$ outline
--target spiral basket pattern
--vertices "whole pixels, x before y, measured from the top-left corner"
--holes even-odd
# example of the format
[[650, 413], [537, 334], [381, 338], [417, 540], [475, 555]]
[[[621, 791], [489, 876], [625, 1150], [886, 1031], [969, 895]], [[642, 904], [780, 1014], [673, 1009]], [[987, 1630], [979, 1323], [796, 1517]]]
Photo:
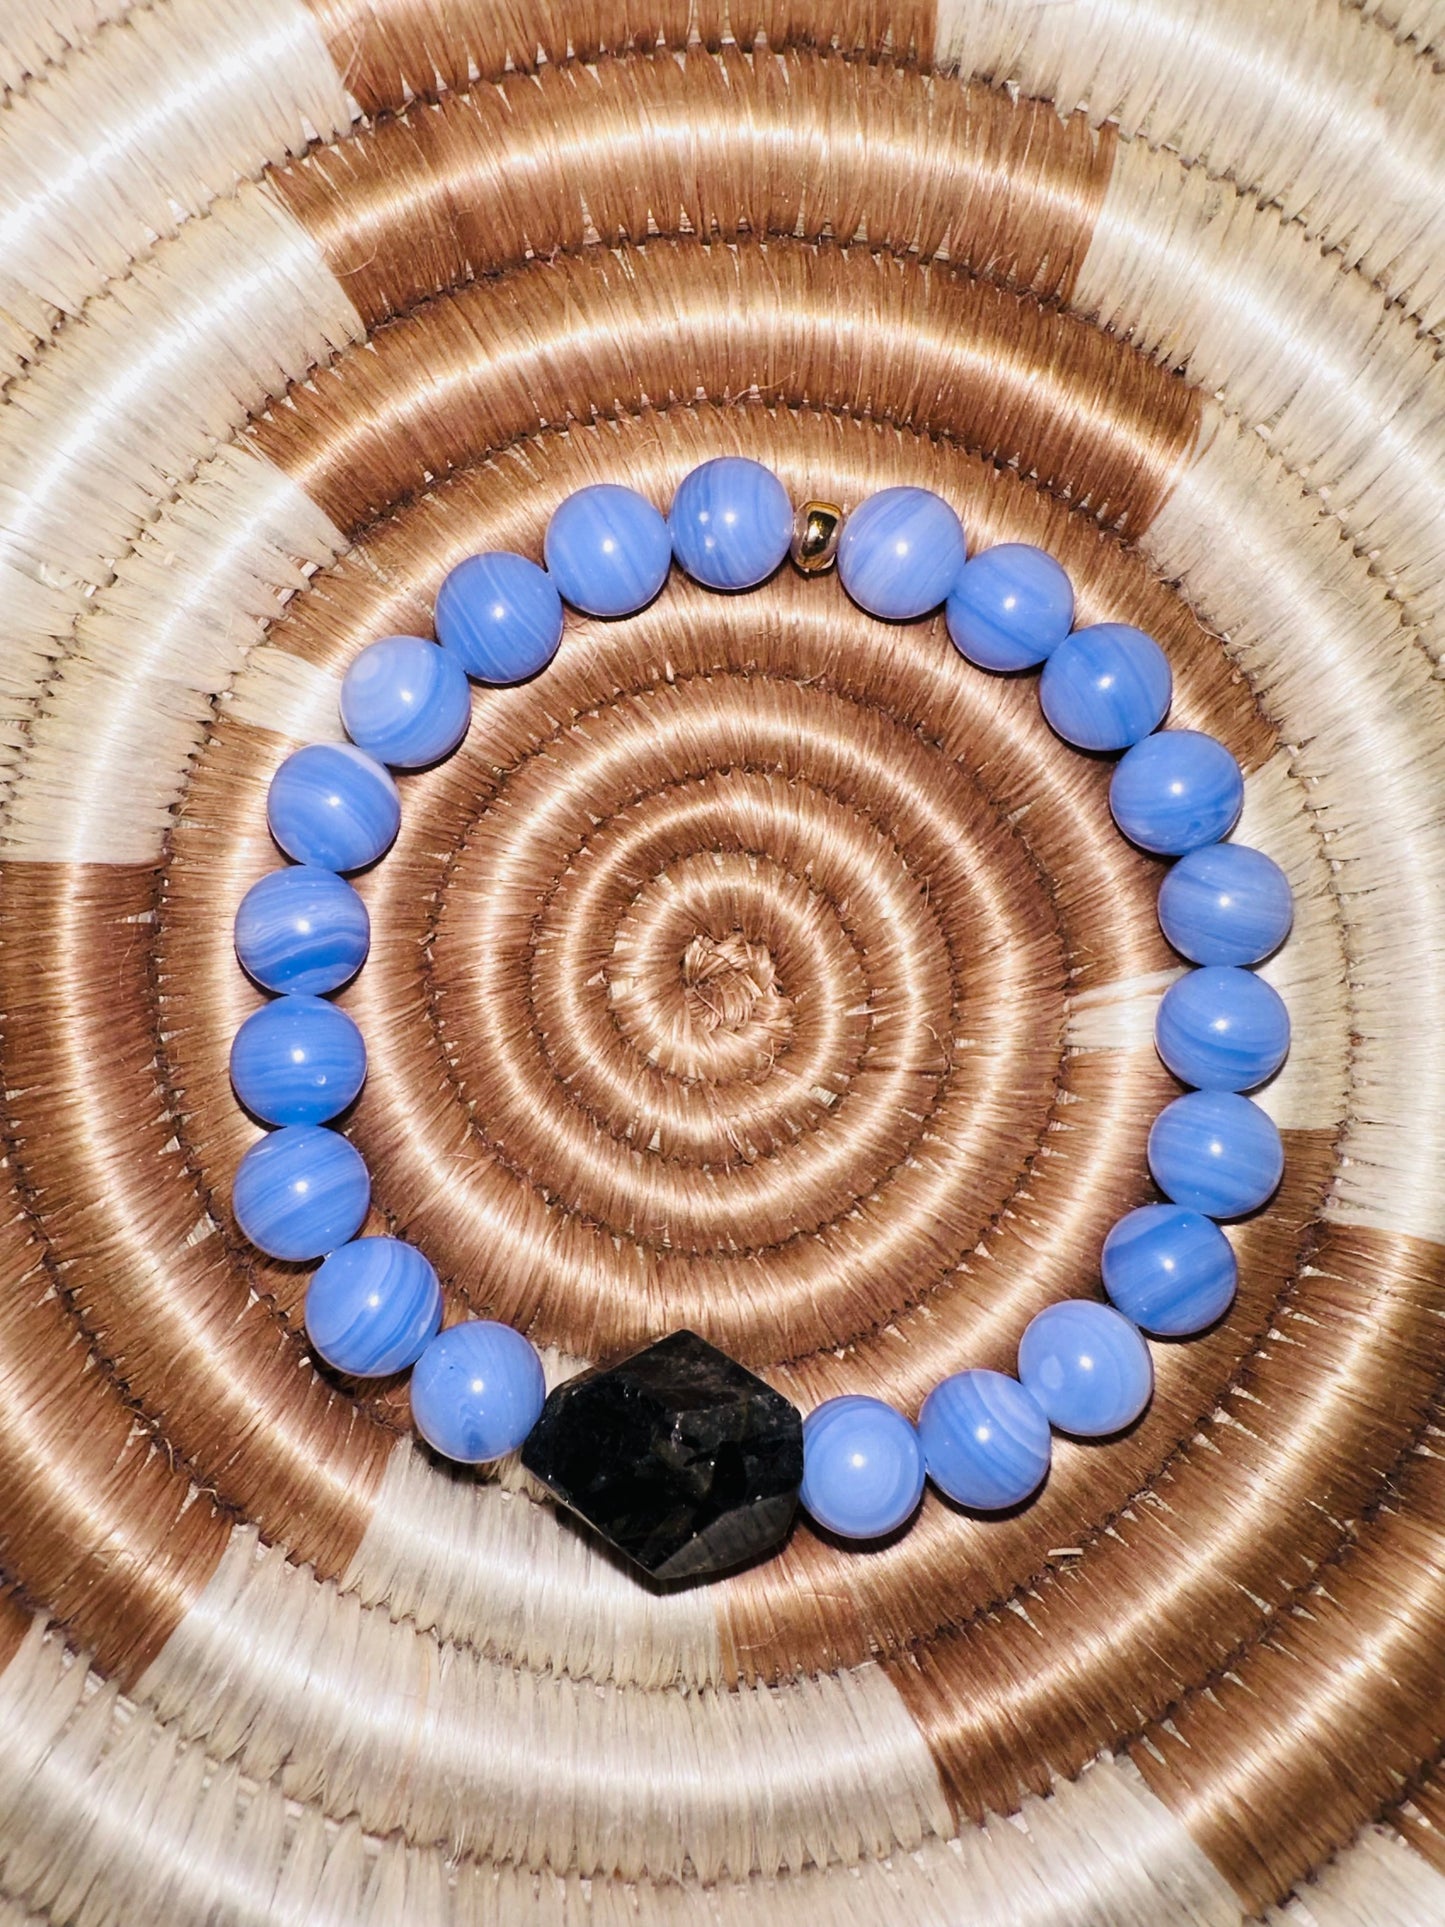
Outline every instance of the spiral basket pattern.
[[[1441, 1455], [1445, 1065], [1445, 3], [1434, 0], [386, 0], [0, 0], [0, 1243], [0, 1927], [735, 1927], [1240, 1927], [1437, 1927], [1445, 1918], [1445, 1455]], [[861, 1555], [799, 1525], [781, 1557], [710, 1587], [656, 1595], [626, 1574], [513, 1463], [449, 1471], [414, 1442], [404, 1381], [345, 1382], [306, 1352], [303, 1269], [262, 1259], [231, 1218], [229, 1178], [254, 1133], [227, 1084], [228, 1040], [256, 1000], [230, 949], [235, 902], [274, 861], [265, 789], [297, 744], [336, 737], [339, 675], [378, 634], [425, 633], [447, 569], [490, 546], [538, 556], [551, 508], [585, 483], [625, 479], [664, 508], [689, 467], [725, 451], [768, 462], [798, 501], [921, 483], [956, 505], [972, 543], [1036, 541], [1070, 569], [1082, 619], [1137, 623], [1170, 655], [1177, 723], [1219, 735], [1247, 772], [1243, 834], [1287, 869], [1297, 927], [1265, 973], [1289, 998], [1295, 1050], [1262, 1099], [1287, 1142], [1282, 1192], [1238, 1228], [1238, 1304], [1204, 1339], [1154, 1347], [1158, 1389], [1145, 1421], [1107, 1446], [1062, 1442], [1038, 1503], [987, 1525], [930, 1495], [911, 1534]], [[439, 1267], [449, 1306], [526, 1329], [553, 1379], [685, 1323], [797, 1401], [872, 1391], [913, 1414], [932, 1383], [969, 1363], [1008, 1368], [1034, 1312], [1095, 1287], [1105, 1229], [1150, 1194], [1144, 1138], [1174, 1086], [1151, 1046], [1156, 999], [1181, 968], [1155, 921], [1158, 868], [1113, 829], [1105, 766], [1051, 737], [1030, 684], [970, 670], [936, 621], [897, 630], [788, 570], [744, 598], [672, 584], [636, 618], [575, 620], [545, 677], [478, 696], [468, 743], [447, 765], [408, 777], [399, 845], [361, 885], [375, 929], [370, 966], [345, 994], [372, 1058], [351, 1132], [375, 1177], [370, 1229], [414, 1238]]]

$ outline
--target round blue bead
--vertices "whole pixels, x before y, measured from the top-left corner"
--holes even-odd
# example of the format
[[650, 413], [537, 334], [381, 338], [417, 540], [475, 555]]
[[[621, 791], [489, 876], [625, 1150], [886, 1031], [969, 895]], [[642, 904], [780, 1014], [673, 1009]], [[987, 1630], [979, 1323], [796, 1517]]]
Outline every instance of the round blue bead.
[[364, 904], [351, 885], [332, 871], [301, 865], [270, 872], [250, 888], [239, 906], [235, 922], [235, 944], [240, 963], [257, 982], [273, 991], [318, 994], [337, 989], [361, 968], [369, 947], [369, 918]]
[[666, 580], [673, 548], [665, 519], [649, 501], [632, 489], [614, 484], [597, 484], [575, 492], [555, 509], [545, 534], [544, 551], [548, 570], [561, 596], [582, 611], [601, 617], [619, 617], [635, 612], [653, 600]]
[[919, 1414], [918, 1429], [928, 1475], [941, 1490], [958, 1503], [980, 1510], [1001, 1510], [1021, 1503], [1035, 1492], [1048, 1472], [1051, 1458], [1051, 1437], [1048, 1419], [1036, 1400], [1014, 1377], [985, 1369], [970, 1369], [944, 1379], [927, 1397]]
[[298, 861], [334, 871], [353, 871], [372, 863], [388, 849], [400, 826], [400, 798], [391, 776], [381, 764], [353, 745], [315, 744], [296, 751], [284, 761], [271, 781], [266, 812], [272, 835], [283, 850]]
[[454, 751], [467, 732], [471, 717], [470, 692], [464, 669], [457, 659], [423, 638], [393, 635], [366, 646], [353, 660], [343, 679], [340, 697], [341, 720], [353, 742], [383, 763], [402, 768], [419, 768], [436, 762]]
[[1221, 839], [1237, 821], [1244, 799], [1243, 775], [1236, 760], [1223, 744], [1205, 733], [1187, 730], [1167, 730], [1145, 737], [1126, 753], [1114, 771], [1110, 787], [1110, 806], [1118, 826], [1133, 843], [1154, 854], [1178, 855]]
[[1010, 672], [1031, 668], [1052, 654], [1067, 636], [1073, 623], [1074, 595], [1069, 575], [1050, 554], [1031, 545], [1002, 543], [968, 560], [947, 600], [946, 621], [954, 645], [971, 662], [990, 671]]
[[230, 1075], [238, 1098], [254, 1115], [276, 1125], [321, 1124], [334, 1117], [355, 1098], [364, 1080], [367, 1060], [363, 1035], [348, 1014], [321, 998], [288, 994], [250, 1014], [237, 1032], [230, 1052]]
[[233, 1191], [233, 1211], [244, 1235], [263, 1252], [282, 1261], [309, 1261], [329, 1253], [355, 1236], [365, 1218], [370, 1198], [370, 1179], [362, 1157], [344, 1136], [321, 1126], [298, 1125], [277, 1128], [248, 1149], [237, 1170]]
[[1181, 1081], [1204, 1090], [1231, 1091], [1254, 1088], [1277, 1072], [1289, 1050], [1290, 1026], [1287, 1008], [1273, 987], [1249, 971], [1234, 967], [1210, 966], [1191, 970], [1169, 987], [1156, 1013], [1155, 1042], [1163, 1062]]
[[1164, 1194], [1175, 1202], [1213, 1218], [1237, 1218], [1263, 1205], [1276, 1189], [1284, 1172], [1284, 1153], [1279, 1131], [1267, 1114], [1247, 1098], [1231, 1092], [1192, 1091], [1170, 1103], [1156, 1119], [1147, 1141], [1150, 1170]]
[[1040, 682], [1040, 701], [1048, 723], [1062, 739], [1081, 749], [1104, 752], [1129, 748], [1154, 730], [1166, 714], [1172, 696], [1172, 676], [1166, 656], [1153, 639], [1128, 625], [1107, 623], [1076, 630], [1062, 642], [1046, 662]]
[[489, 685], [508, 685], [528, 680], [546, 667], [556, 653], [563, 631], [563, 604], [556, 586], [543, 569], [519, 554], [499, 550], [468, 557], [447, 575], [438, 594], [434, 618], [439, 643], [457, 658], [468, 675]]
[[532, 1344], [512, 1327], [490, 1321], [472, 1320], [450, 1327], [432, 1339], [417, 1362], [411, 1382], [412, 1415], [418, 1432], [434, 1449], [449, 1459], [471, 1464], [491, 1461], [519, 1448], [536, 1422], [545, 1400], [545, 1383], [540, 1361]]
[[922, 1495], [925, 1473], [923, 1452], [915, 1427], [896, 1409], [875, 1398], [854, 1395], [833, 1398], [818, 1406], [803, 1422], [804, 1472], [800, 1496], [802, 1505], [821, 1526], [844, 1538], [863, 1540], [883, 1537], [900, 1527], [915, 1512]]
[[963, 528], [953, 508], [933, 491], [909, 486], [887, 488], [866, 499], [847, 517], [837, 551], [838, 575], [848, 595], [866, 611], [885, 620], [908, 621], [923, 616], [945, 601], [955, 586], [967, 557]]
[[1258, 962], [1281, 944], [1292, 926], [1292, 892], [1282, 869], [1264, 853], [1246, 846], [1221, 844], [1192, 851], [1170, 869], [1159, 890], [1158, 913], [1163, 933], [1176, 950], [1194, 962], [1207, 965], [1248, 965]]
[[1101, 1261], [1102, 1280], [1109, 1298], [1121, 1313], [1149, 1332], [1172, 1337], [1193, 1334], [1208, 1328], [1227, 1310], [1235, 1295], [1238, 1269], [1233, 1249], [1216, 1223], [1196, 1212], [1173, 1204], [1155, 1204], [1133, 1210], [1115, 1224], [1105, 1239]]
[[358, 1239], [334, 1250], [312, 1277], [305, 1298], [305, 1322], [310, 1343], [320, 1358], [337, 1370], [357, 1377], [382, 1376], [406, 1369], [415, 1362], [439, 1328], [443, 1307], [442, 1294], [434, 1268], [418, 1249], [399, 1240], [382, 1236]]
[[727, 456], [705, 462], [687, 475], [676, 492], [668, 519], [674, 554], [680, 566], [697, 581], [716, 590], [734, 591], [752, 588], [770, 576], [788, 554], [792, 536], [793, 512], [790, 499], [779, 479], [760, 463], [746, 458]]
[[1065, 1300], [1038, 1313], [1025, 1330], [1019, 1351], [1019, 1376], [1055, 1427], [1072, 1435], [1089, 1438], [1106, 1436], [1124, 1430], [1144, 1411], [1153, 1390], [1153, 1369], [1148, 1347], [1133, 1324], [1109, 1306], [1088, 1300]]

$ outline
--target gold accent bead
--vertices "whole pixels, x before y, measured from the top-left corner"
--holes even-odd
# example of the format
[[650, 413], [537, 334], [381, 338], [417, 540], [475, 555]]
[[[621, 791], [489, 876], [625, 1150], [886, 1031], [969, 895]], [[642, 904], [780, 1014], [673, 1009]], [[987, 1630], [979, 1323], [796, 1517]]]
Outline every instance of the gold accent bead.
[[802, 504], [796, 512], [790, 552], [794, 563], [802, 572], [811, 574], [824, 572], [834, 564], [843, 521], [843, 509], [835, 503], [813, 500]]

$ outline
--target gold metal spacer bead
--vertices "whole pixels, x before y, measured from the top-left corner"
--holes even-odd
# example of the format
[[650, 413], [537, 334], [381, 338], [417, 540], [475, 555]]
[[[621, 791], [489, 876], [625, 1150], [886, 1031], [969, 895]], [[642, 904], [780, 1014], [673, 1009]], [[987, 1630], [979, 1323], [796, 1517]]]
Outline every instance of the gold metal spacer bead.
[[793, 562], [802, 572], [812, 574], [825, 572], [834, 564], [843, 522], [843, 510], [839, 505], [826, 501], [812, 500], [802, 504], [795, 513], [793, 534], [790, 551]]

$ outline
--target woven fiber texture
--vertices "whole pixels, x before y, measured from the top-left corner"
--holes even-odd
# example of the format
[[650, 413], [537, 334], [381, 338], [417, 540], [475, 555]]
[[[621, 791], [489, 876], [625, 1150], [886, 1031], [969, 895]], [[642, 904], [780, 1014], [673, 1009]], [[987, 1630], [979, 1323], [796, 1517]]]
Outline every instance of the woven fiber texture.
[[[0, 0], [0, 1927], [1242, 1927], [1437, 1927], [1445, 1918], [1445, 1457], [1441, 1456], [1445, 1066], [1445, 3], [1383, 0]], [[584, 483], [626, 480], [664, 508], [689, 467], [725, 451], [768, 462], [798, 502], [922, 483], [956, 505], [972, 544], [1036, 541], [1070, 569], [1082, 619], [1137, 623], [1170, 655], [1176, 724], [1215, 732], [1246, 770], [1245, 838], [1288, 871], [1296, 930], [1264, 973], [1289, 1000], [1295, 1047], [1262, 1098], [1287, 1144], [1282, 1191], [1238, 1227], [1239, 1301], [1202, 1339], [1154, 1346], [1158, 1389], [1142, 1423], [1104, 1446], [1062, 1441], [1038, 1502], [988, 1523], [929, 1495], [911, 1533], [856, 1553], [800, 1525], [779, 1557], [712, 1586], [656, 1594], [621, 1569], [512, 1462], [450, 1471], [415, 1445], [404, 1381], [345, 1382], [310, 1358], [300, 1317], [308, 1269], [263, 1260], [234, 1225], [231, 1174], [256, 1133], [228, 1087], [228, 1041], [257, 999], [230, 947], [236, 901], [278, 859], [264, 823], [267, 782], [296, 745], [339, 737], [338, 679], [366, 641], [430, 627], [441, 577], [479, 548], [539, 554], [551, 509]], [[1095, 1293], [1106, 1228], [1148, 1197], [1147, 1126], [1176, 1089], [1151, 1046], [1154, 1008], [1181, 968], [1154, 915], [1159, 868], [1113, 829], [1106, 766], [1051, 737], [1031, 683], [970, 670], [936, 621], [895, 630], [789, 569], [741, 598], [673, 581], [645, 613], [613, 624], [571, 617], [554, 667], [528, 686], [477, 693], [467, 744], [447, 765], [406, 777], [400, 842], [367, 877], [372, 960], [341, 999], [367, 1035], [371, 1074], [349, 1130], [374, 1175], [370, 1229], [414, 1238], [439, 1268], [449, 1306], [527, 1330], [552, 1379], [687, 1324], [808, 1408], [836, 1392], [874, 1392], [906, 1410], [965, 1364], [1011, 1369], [1025, 1323], [1058, 1298]]]

